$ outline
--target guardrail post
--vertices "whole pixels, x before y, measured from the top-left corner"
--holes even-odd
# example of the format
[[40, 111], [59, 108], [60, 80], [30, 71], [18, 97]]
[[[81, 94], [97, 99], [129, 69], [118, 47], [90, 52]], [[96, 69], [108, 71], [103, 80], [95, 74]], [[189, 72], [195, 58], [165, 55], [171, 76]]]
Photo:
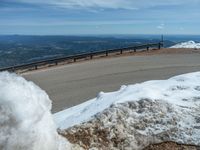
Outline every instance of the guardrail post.
[[158, 44], [158, 49], [161, 49], [161, 43]]
[[58, 62], [56, 60], [55, 65], [58, 65]]
[[149, 51], [149, 46], [147, 46], [147, 51]]
[[35, 66], [35, 70], [39, 69], [38, 68], [36, 64]]
[[122, 48], [120, 51], [120, 54], [124, 53], [123, 52]]
[[74, 62], [76, 62], [76, 58], [74, 58]]
[[134, 48], [134, 52], [136, 52], [136, 48]]
[[90, 53], [90, 59], [94, 58], [93, 57], [92, 53], [91, 55]]
[[11, 70], [12, 70], [13, 73], [15, 70], [15, 68], [13, 66]]
[[108, 56], [108, 51], [106, 51], [106, 56]]

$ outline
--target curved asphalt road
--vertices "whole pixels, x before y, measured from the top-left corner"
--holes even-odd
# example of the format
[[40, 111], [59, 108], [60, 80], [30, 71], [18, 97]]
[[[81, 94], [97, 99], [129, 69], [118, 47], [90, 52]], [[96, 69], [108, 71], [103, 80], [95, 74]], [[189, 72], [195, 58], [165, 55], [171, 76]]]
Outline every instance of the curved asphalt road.
[[60, 111], [64, 109], [81, 103], [87, 100], [95, 97], [101, 91], [107, 92], [112, 91], [119, 89], [121, 85], [133, 84], [149, 80], [159, 79], [166, 79], [175, 75], [196, 71], [200, 71], [200, 54], [172, 54], [170, 55], [162, 55], [140, 56], [134, 56], [120, 57], [105, 59], [101, 59], [89, 61], [51, 68], [46, 69], [27, 73], [23, 75], [26, 79], [34, 82], [47, 92], [53, 102], [53, 112]]

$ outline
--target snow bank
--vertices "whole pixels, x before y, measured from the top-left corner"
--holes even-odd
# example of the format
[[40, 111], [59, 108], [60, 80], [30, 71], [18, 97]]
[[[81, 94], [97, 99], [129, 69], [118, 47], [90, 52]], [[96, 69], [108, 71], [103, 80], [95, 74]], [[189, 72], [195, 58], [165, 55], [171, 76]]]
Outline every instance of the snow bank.
[[161, 80], [149, 81], [139, 84], [125, 86], [124, 84], [119, 91], [108, 93], [100, 92], [97, 97], [84, 103], [79, 105], [54, 114], [54, 118], [59, 128], [64, 129], [88, 120], [93, 116], [98, 113], [108, 108], [113, 104], [117, 104], [122, 103], [129, 101], [136, 101], [142, 99], [162, 100], [167, 102], [174, 106], [179, 107], [197, 107], [200, 103], [200, 72], [195, 72], [197, 73], [192, 73], [178, 76], [171, 78], [167, 80]]
[[199, 49], [200, 47], [200, 43], [196, 43], [193, 41], [187, 41], [189, 42], [185, 42], [177, 44], [169, 48], [194, 48]]
[[[195, 72], [174, 77], [167, 80], [159, 80], [144, 82], [144, 83], [126, 86], [122, 86], [120, 90], [112, 93], [99, 93], [96, 98], [80, 105], [54, 114], [54, 118], [57, 123], [57, 126], [61, 129], [66, 129], [60, 132], [70, 140], [73, 137], [88, 137], [87, 142], [82, 147], [106, 146], [101, 148], [109, 147], [111, 149], [116, 146], [117, 141], [118, 143], [118, 149], [124, 149], [128, 148], [141, 149], [150, 144], [165, 141], [173, 141], [186, 144], [191, 144], [200, 145], [200, 119], [199, 115], [200, 103], [200, 72]], [[80, 141], [75, 140], [70, 142], [76, 144], [83, 139], [79, 139]]]
[[6, 72], [0, 74], [0, 149], [3, 150], [56, 150], [64, 148], [65, 143], [57, 133], [55, 125], [52, 116], [50, 112], [51, 108], [51, 102], [47, 94], [32, 82], [27, 82], [24, 78], [20, 77], [15, 74], [10, 74]]

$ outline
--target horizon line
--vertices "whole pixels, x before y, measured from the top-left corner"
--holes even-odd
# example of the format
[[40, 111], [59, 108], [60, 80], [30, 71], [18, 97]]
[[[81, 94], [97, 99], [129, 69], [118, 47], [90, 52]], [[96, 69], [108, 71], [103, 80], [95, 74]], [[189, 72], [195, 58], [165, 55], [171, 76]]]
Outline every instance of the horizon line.
[[161, 35], [166, 36], [200, 36], [200, 34], [183, 34], [185, 33], [181, 34], [147, 34], [143, 33], [139, 34], [117, 34], [119, 33], [113, 34], [96, 34], [90, 33], [92, 34], [0, 34], [0, 36], [146, 36], [144, 35], [149, 36], [163, 36]]

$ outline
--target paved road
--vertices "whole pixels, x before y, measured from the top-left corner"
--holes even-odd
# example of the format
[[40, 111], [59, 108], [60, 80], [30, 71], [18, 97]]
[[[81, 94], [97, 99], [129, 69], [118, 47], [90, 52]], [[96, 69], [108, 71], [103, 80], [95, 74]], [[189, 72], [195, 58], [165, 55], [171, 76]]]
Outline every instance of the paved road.
[[89, 61], [68, 65], [62, 66], [55, 68], [51, 68], [39, 71], [32, 72], [22, 75], [27, 79], [33, 81], [48, 93], [50, 97], [53, 102], [53, 113], [64, 109], [81, 103], [87, 100], [95, 97], [101, 91], [107, 92], [112, 91], [119, 89], [121, 85], [133, 84], [149, 80], [158, 79], [166, 79], [172, 76], [189, 72], [200, 71], [200, 54], [175, 54], [173, 55], [162, 55], [140, 56], [133, 56], [112, 58], [106, 59], [102, 59]]

